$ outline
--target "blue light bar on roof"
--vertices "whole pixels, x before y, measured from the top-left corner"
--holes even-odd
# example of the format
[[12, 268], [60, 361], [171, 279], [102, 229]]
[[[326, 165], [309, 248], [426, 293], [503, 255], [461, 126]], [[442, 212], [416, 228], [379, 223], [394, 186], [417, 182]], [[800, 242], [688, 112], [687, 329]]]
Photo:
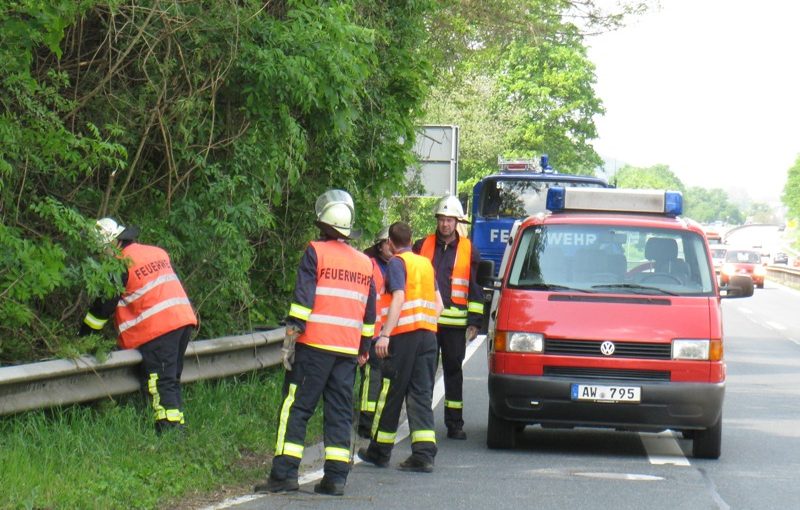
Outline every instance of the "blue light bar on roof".
[[546, 200], [546, 208], [552, 212], [556, 212], [564, 210], [565, 188], [563, 187], [555, 186], [548, 189], [548, 192]]
[[665, 205], [664, 214], [671, 216], [677, 216], [682, 214], [682, 193], [677, 191], [665, 191], [664, 196], [665, 201]]
[[548, 191], [546, 205], [548, 210], [555, 212], [571, 210], [614, 212], [629, 212], [659, 214], [670, 216], [677, 216], [682, 214], [682, 193], [674, 191], [604, 188], [551, 187]]

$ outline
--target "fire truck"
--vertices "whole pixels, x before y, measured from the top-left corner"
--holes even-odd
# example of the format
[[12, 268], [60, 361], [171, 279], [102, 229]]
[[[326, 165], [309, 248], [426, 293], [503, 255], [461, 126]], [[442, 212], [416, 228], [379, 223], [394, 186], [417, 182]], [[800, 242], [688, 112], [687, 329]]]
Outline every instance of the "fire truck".
[[721, 451], [722, 413], [725, 385], [724, 341], [720, 298], [753, 296], [753, 280], [735, 275], [721, 295], [703, 229], [694, 221], [682, 218], [682, 195], [678, 192], [569, 187], [550, 187], [545, 206], [549, 213], [538, 213], [514, 224], [509, 233], [508, 246], [497, 278], [484, 268], [481, 283], [494, 286], [488, 334], [489, 394], [487, 445], [491, 448], [514, 448], [517, 434], [528, 425], [547, 427], [596, 427], [655, 432], [670, 429], [693, 441], [693, 456], [718, 459]]
[[606, 181], [597, 177], [562, 174], [558, 173], [549, 163], [547, 155], [542, 155], [539, 162], [532, 160], [508, 160], [498, 158], [499, 172], [481, 179], [473, 188], [471, 241], [481, 255], [482, 260], [493, 260], [495, 273], [498, 269], [514, 222], [534, 214], [545, 211], [545, 201], [548, 189], [553, 186], [572, 187], [604, 188], [609, 186]]

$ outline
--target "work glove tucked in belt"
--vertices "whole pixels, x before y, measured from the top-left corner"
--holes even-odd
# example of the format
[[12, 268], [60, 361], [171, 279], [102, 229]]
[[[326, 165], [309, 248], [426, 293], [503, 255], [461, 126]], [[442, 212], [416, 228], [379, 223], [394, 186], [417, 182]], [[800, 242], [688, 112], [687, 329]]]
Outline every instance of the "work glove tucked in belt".
[[292, 369], [292, 365], [294, 361], [296, 339], [299, 335], [298, 329], [290, 326], [286, 328], [285, 336], [282, 348], [282, 364], [288, 372]]

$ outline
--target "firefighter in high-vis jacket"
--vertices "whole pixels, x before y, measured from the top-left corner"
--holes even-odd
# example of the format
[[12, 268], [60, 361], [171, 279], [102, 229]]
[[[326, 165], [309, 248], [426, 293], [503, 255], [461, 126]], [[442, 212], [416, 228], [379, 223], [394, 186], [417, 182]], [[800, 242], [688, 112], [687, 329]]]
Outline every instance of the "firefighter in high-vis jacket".
[[392, 296], [386, 292], [384, 283], [387, 264], [393, 255], [388, 240], [388, 227], [384, 227], [376, 237], [374, 244], [363, 252], [369, 256], [373, 266], [373, 279], [375, 283], [377, 292], [375, 334], [370, 350], [368, 362], [361, 369], [361, 385], [359, 403], [358, 435], [368, 439], [371, 435], [372, 424], [382, 380], [381, 373], [381, 361], [374, 351], [374, 347], [379, 337]]
[[439, 318], [437, 338], [441, 354], [444, 377], [445, 396], [444, 417], [448, 438], [466, 440], [466, 434], [463, 429], [463, 377], [462, 366], [465, 356], [467, 343], [475, 339], [483, 321], [484, 302], [482, 289], [477, 283], [476, 275], [481, 256], [467, 237], [462, 237], [457, 230], [458, 223], [467, 223], [462, 206], [457, 197], [450, 195], [439, 200], [434, 211], [437, 222], [436, 232], [414, 243], [414, 252], [428, 258], [432, 263], [445, 308]]
[[142, 355], [143, 386], [150, 398], [154, 413], [156, 432], [160, 434], [167, 430], [182, 429], [185, 423], [180, 385], [184, 356], [193, 329], [197, 324], [197, 319], [186, 293], [173, 269], [169, 256], [163, 249], [135, 242], [138, 233], [136, 228], [125, 228], [110, 217], [97, 220], [96, 226], [102, 243], [121, 250], [120, 257], [126, 260], [129, 269], [120, 276], [125, 289], [123, 294], [110, 299], [96, 299], [85, 317], [79, 333], [82, 336], [102, 329], [112, 315], [119, 334], [118, 343], [122, 349], [136, 348]]
[[429, 261], [411, 251], [411, 228], [406, 224], [398, 221], [389, 228], [390, 244], [395, 255], [388, 263], [386, 279], [387, 290], [392, 297], [383, 329], [375, 346], [376, 355], [384, 360], [382, 386], [373, 423], [370, 445], [357, 451], [360, 458], [381, 468], [388, 465], [395, 441], [401, 409], [405, 402], [411, 436], [411, 455], [398, 466], [401, 470], [430, 473], [432, 469], [437, 451], [432, 403], [432, 396], [436, 370], [437, 345], [436, 340], [437, 319], [442, 307], [441, 297], [437, 289], [433, 269]]
[[355, 237], [352, 227], [355, 212], [352, 199], [346, 191], [329, 190], [317, 198], [315, 209], [320, 239], [309, 244], [301, 259], [287, 322], [283, 361], [286, 368], [282, 404], [280, 409], [274, 460], [267, 481], [254, 487], [256, 492], [281, 492], [298, 490], [298, 470], [303, 454], [307, 423], [322, 395], [324, 403], [323, 413], [325, 454], [324, 477], [313, 488], [318, 493], [338, 496], [343, 494], [351, 459], [350, 441], [353, 416], [353, 392], [357, 364], [366, 362], [374, 331], [376, 298], [372, 264], [367, 256], [351, 247], [345, 241]]

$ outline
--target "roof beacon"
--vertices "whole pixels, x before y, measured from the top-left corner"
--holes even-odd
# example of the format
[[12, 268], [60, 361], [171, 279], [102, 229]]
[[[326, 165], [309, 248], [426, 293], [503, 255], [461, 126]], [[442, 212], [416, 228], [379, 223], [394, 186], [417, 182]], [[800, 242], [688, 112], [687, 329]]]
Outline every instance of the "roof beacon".
[[553, 168], [549, 163], [549, 158], [547, 154], [543, 154], [540, 159], [540, 167], [542, 172], [545, 173], [555, 173]]
[[534, 160], [506, 160], [501, 157], [498, 158], [498, 163], [501, 173], [529, 172], [536, 173], [541, 171]]
[[548, 155], [543, 154], [538, 162], [532, 159], [527, 159], [505, 160], [502, 156], [498, 157], [498, 164], [501, 173], [515, 173], [519, 172], [536, 173], [556, 174], [558, 173], [549, 163]]
[[614, 212], [628, 212], [658, 214], [675, 217], [682, 214], [682, 195], [679, 191], [603, 188], [576, 188], [552, 187], [548, 190], [547, 201], [547, 209], [553, 212], [560, 212], [572, 210]]

